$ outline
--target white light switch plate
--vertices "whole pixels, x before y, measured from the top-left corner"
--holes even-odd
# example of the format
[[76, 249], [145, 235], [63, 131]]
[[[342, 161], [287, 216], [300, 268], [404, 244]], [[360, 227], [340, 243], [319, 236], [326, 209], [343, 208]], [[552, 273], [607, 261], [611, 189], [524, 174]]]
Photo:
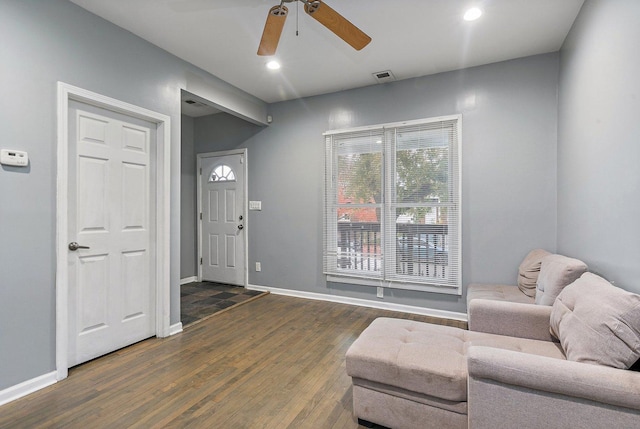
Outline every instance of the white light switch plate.
[[260, 211], [261, 209], [261, 201], [249, 201], [249, 210], [256, 210]]

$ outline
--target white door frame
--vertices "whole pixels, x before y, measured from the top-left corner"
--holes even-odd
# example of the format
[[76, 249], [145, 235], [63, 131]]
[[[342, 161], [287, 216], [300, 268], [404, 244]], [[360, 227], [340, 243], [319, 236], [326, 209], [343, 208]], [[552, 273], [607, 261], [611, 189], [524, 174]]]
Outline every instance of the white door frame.
[[57, 87], [57, 150], [56, 271], [56, 376], [58, 381], [68, 376], [68, 262], [69, 258], [67, 245], [68, 233], [68, 158], [69, 132], [68, 128], [69, 100], [74, 100], [148, 121], [156, 124], [156, 157], [150, 161], [156, 163], [156, 176], [150, 180], [155, 180], [156, 194], [156, 206], [153, 214], [156, 218], [155, 244], [156, 260], [156, 323], [155, 332], [157, 337], [167, 337], [170, 333], [170, 149], [170, 117], [162, 114], [70, 85], [59, 81]]
[[198, 252], [197, 257], [198, 275], [197, 280], [202, 282], [202, 264], [200, 264], [202, 256], [202, 220], [201, 216], [202, 210], [202, 194], [201, 175], [202, 177], [201, 164], [202, 158], [208, 157], [232, 155], [243, 155], [244, 183], [244, 202], [245, 213], [243, 213], [244, 219], [244, 245], [245, 253], [244, 257], [245, 263], [243, 279], [244, 287], [248, 287], [248, 273], [249, 269], [248, 260], [248, 236], [249, 232], [248, 221], [248, 171], [247, 148], [233, 150], [212, 152], [196, 154], [197, 160], [197, 214], [197, 240]]

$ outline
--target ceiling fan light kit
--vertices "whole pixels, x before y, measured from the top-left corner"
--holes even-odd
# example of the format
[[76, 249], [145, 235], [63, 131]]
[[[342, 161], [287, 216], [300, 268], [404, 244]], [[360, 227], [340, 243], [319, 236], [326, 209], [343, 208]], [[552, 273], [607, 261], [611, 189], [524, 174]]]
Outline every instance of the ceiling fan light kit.
[[267, 17], [260, 44], [258, 50], [258, 55], [267, 56], [275, 54], [280, 37], [289, 10], [283, 4], [295, 1], [301, 1], [304, 5], [304, 11], [355, 49], [359, 51], [371, 42], [371, 38], [361, 30], [325, 3], [320, 0], [282, 0], [280, 4], [271, 8]]

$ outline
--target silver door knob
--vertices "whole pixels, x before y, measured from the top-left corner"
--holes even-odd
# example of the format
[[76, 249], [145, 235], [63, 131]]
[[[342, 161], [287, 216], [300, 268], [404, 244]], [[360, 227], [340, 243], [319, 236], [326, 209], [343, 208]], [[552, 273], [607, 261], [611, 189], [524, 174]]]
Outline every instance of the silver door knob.
[[78, 250], [79, 249], [88, 249], [91, 247], [86, 246], [82, 246], [80, 245], [76, 242], [70, 242], [68, 246], [69, 250], [74, 251]]

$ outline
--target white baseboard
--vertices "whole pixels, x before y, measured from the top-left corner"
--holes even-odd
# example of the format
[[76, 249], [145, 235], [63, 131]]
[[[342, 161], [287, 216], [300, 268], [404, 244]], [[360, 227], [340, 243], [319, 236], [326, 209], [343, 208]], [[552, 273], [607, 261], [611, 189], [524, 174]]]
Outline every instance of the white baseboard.
[[174, 324], [169, 327], [169, 336], [171, 336], [182, 332], [183, 331], [183, 327], [181, 322], [177, 322], [179, 323]]
[[190, 276], [192, 277], [187, 277], [180, 280], [180, 285], [183, 285], [189, 283], [196, 282], [198, 281], [198, 277], [196, 276]]
[[20, 398], [57, 382], [57, 371], [51, 372], [23, 382], [0, 391], [0, 405], [2, 405]]
[[260, 291], [267, 291], [273, 294], [338, 303], [394, 311], [409, 313], [441, 318], [463, 321], [468, 321], [467, 313], [463, 313], [399, 304], [392, 303], [381, 301], [373, 301], [362, 299], [300, 291], [276, 288], [254, 285], [248, 285], [246, 289]]

